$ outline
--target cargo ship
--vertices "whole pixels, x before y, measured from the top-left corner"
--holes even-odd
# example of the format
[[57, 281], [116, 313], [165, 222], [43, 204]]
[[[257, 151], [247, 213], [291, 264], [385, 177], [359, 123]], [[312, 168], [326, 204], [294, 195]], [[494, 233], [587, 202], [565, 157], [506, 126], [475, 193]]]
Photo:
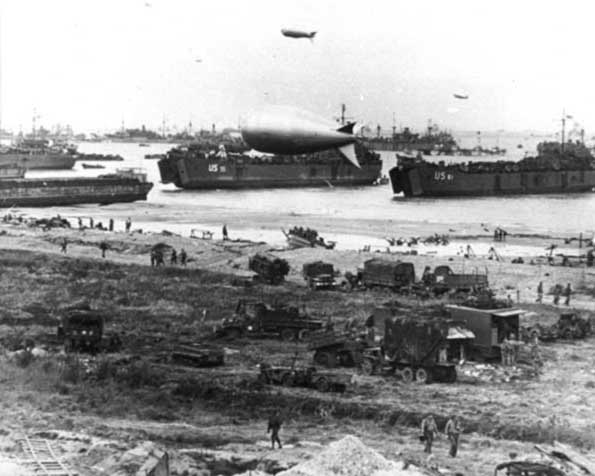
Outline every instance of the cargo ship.
[[112, 174], [101, 175], [95, 178], [38, 178], [28, 179], [21, 176], [17, 178], [6, 178], [0, 177], [0, 207], [29, 207], [58, 206], [95, 203], [100, 204], [108, 204], [122, 202], [131, 202], [139, 200], [145, 200], [153, 184], [147, 181], [146, 174], [136, 169], [119, 169]]
[[219, 147], [218, 151], [208, 150], [200, 143], [172, 149], [158, 162], [162, 183], [174, 183], [178, 188], [193, 189], [223, 189], [291, 187], [371, 185], [378, 181], [381, 174], [382, 162], [379, 155], [356, 143], [355, 148], [361, 168], [357, 168], [335, 149], [314, 153], [295, 155], [264, 155], [256, 156], [248, 152], [242, 146], [230, 147]]
[[8, 147], [2, 147], [0, 150], [0, 165], [9, 165], [16, 164], [29, 170], [44, 170], [61, 169], [63, 170], [72, 169], [77, 158], [76, 148], [73, 146], [64, 146], [50, 145], [49, 141], [40, 139], [25, 139], [17, 145]]
[[583, 143], [542, 142], [537, 147], [538, 154], [534, 157], [526, 157], [519, 161], [481, 161], [447, 165], [443, 161], [432, 163], [420, 157], [401, 160], [389, 173], [394, 194], [402, 193], [407, 197], [489, 196], [496, 195], [568, 193], [591, 192], [595, 186], [595, 158]]

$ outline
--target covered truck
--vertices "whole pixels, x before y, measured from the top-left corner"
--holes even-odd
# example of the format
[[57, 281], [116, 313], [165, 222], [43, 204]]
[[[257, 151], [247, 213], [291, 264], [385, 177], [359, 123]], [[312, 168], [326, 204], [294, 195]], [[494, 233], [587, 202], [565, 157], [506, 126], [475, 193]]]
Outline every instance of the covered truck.
[[382, 287], [386, 287], [396, 291], [408, 288], [415, 282], [415, 272], [414, 265], [411, 263], [375, 258], [364, 261], [364, 265], [361, 277], [362, 285], [368, 288], [377, 286]]
[[249, 258], [249, 269], [257, 273], [259, 280], [260, 280], [266, 283], [276, 285], [281, 283], [289, 272], [290, 268], [287, 261], [269, 254], [261, 254], [259, 253]]
[[453, 291], [469, 292], [475, 290], [480, 290], [488, 287], [488, 279], [487, 274], [483, 274], [478, 272], [472, 273], [456, 273], [447, 265], [436, 266], [433, 274], [425, 271], [422, 280], [426, 286], [428, 286], [437, 294]]
[[313, 261], [315, 262], [304, 263], [302, 270], [302, 274], [309, 287], [314, 290], [319, 289], [331, 289], [335, 287], [334, 269], [333, 264], [320, 261]]

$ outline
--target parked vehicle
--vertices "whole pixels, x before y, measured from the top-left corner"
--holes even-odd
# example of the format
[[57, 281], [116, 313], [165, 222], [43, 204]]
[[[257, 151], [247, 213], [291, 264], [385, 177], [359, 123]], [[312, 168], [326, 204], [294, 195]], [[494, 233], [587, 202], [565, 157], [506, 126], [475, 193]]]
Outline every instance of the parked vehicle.
[[297, 307], [279, 304], [271, 306], [259, 301], [238, 300], [234, 316], [225, 320], [216, 328], [215, 336], [236, 339], [246, 336], [253, 337], [279, 337], [283, 340], [303, 340], [309, 332], [322, 328], [323, 321], [309, 317], [305, 312], [301, 312]]
[[290, 268], [288, 262], [285, 260], [271, 255], [257, 254], [249, 258], [249, 269], [258, 274], [260, 280], [266, 283], [274, 285], [280, 284], [288, 273]]
[[332, 264], [321, 261], [316, 261], [303, 264], [302, 274], [309, 287], [314, 290], [319, 289], [331, 289], [335, 287], [334, 268]]
[[488, 279], [487, 274], [473, 273], [455, 273], [448, 265], [436, 266], [434, 273], [424, 273], [422, 280], [426, 286], [429, 286], [435, 294], [440, 294], [452, 291], [467, 292], [484, 289], [488, 287]]
[[344, 392], [347, 387], [347, 383], [346, 378], [327, 373], [319, 373], [315, 367], [302, 368], [271, 366], [263, 362], [260, 366], [260, 372], [258, 380], [264, 384], [276, 385], [280, 385], [288, 387], [298, 387], [313, 388], [322, 392]]
[[386, 287], [396, 291], [405, 289], [412, 285], [415, 281], [415, 271], [414, 264], [397, 261], [392, 261], [384, 259], [373, 258], [365, 261], [361, 277], [361, 281], [364, 287], [369, 288], [377, 286], [380, 287]]
[[60, 318], [57, 330], [57, 337], [63, 340], [65, 352], [85, 352], [94, 353], [102, 351], [117, 351], [121, 346], [121, 341], [117, 335], [104, 335], [104, 318], [102, 314], [88, 308], [83, 308], [79, 309], [67, 309]]

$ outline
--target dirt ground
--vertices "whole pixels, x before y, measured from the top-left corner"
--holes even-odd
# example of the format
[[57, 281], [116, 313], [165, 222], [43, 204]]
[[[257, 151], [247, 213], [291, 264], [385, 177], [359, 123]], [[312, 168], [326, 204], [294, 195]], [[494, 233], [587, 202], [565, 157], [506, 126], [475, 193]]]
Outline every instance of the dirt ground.
[[[24, 225], [0, 225], [0, 279], [1, 407], [0, 454], [9, 457], [19, 454], [15, 441], [25, 435], [51, 438], [67, 464], [84, 475], [103, 474], [96, 467], [103, 456], [117, 454], [149, 439], [185, 463], [186, 474], [234, 474], [258, 468], [273, 474], [315, 454], [326, 443], [351, 433], [388, 457], [425, 462], [418, 424], [426, 413], [434, 414], [441, 429], [449, 415], [460, 414], [465, 428], [460, 455], [455, 459], [448, 457], [446, 436], [437, 440], [431, 463], [445, 470], [470, 475], [489, 475], [497, 463], [509, 460], [509, 453], [537, 455], [532, 445], [557, 439], [589, 452], [595, 444], [595, 408], [591, 402], [595, 380], [595, 338], [543, 344], [545, 363], [538, 375], [494, 381], [464, 376], [455, 384], [406, 385], [395, 378], [344, 374], [352, 382], [344, 394], [322, 393], [313, 390], [264, 386], [256, 381], [259, 363], [266, 361], [274, 364], [311, 363], [311, 356], [304, 344], [265, 340], [223, 341], [227, 365], [207, 370], [173, 365], [168, 358], [174, 344], [209, 341], [214, 322], [233, 313], [238, 298], [286, 301], [305, 306], [309, 314], [340, 323], [353, 318], [362, 322], [376, 305], [395, 298], [386, 291], [309, 291], [300, 274], [302, 263], [321, 258], [343, 271], [354, 270], [375, 253], [311, 249], [273, 250], [266, 244], [189, 239], [173, 235], [30, 228]], [[571, 283], [576, 291], [570, 306], [584, 313], [593, 308], [591, 269], [496, 262], [484, 258], [405, 256], [420, 271], [427, 265], [449, 264], [454, 270], [487, 270], [491, 286], [501, 298], [510, 295], [519, 307], [532, 311], [526, 320], [552, 322], [563, 307], [534, 303], [537, 284], [543, 280], [546, 291], [556, 283]], [[94, 357], [64, 355], [54, 335], [60, 306], [82, 299], [108, 315], [107, 330], [120, 334], [124, 345], [120, 353]], [[244, 285], [248, 256], [259, 251], [271, 251], [289, 261], [292, 271], [282, 286]], [[188, 266], [149, 267], [149, 249], [160, 241], [188, 253]], [[273, 408], [282, 408], [285, 422], [281, 435], [287, 447], [273, 452], [268, 447], [266, 421]], [[28, 338], [48, 353], [26, 362], [12, 352]], [[104, 240], [110, 246], [103, 260], [98, 244]], [[398, 298], [409, 305], [426, 305], [413, 298]], [[67, 254], [61, 254], [59, 244], [67, 238]]]

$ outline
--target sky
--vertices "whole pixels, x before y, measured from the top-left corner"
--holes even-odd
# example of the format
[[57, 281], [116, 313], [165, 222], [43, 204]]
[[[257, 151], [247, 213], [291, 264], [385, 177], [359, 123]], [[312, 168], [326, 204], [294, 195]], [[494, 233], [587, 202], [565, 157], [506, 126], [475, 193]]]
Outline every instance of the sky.
[[[380, 0], [297, 1], [265, 0], [0, 0], [0, 107], [2, 128], [30, 130], [35, 113], [38, 125], [71, 124], [77, 131], [111, 131], [121, 126], [158, 128], [164, 118], [168, 126], [218, 127], [235, 126], [252, 111], [270, 103], [302, 108], [328, 118], [339, 115], [341, 103], [346, 103], [348, 115], [362, 125], [390, 129], [394, 117], [396, 125], [423, 129], [429, 120], [451, 130], [519, 130], [558, 131], [563, 110], [589, 132], [595, 131], [595, 64], [592, 53], [595, 43], [595, 1], [584, 1]], [[314, 40], [286, 38], [280, 34], [283, 27], [318, 32]], [[468, 94], [468, 100], [455, 99], [453, 93]]]

